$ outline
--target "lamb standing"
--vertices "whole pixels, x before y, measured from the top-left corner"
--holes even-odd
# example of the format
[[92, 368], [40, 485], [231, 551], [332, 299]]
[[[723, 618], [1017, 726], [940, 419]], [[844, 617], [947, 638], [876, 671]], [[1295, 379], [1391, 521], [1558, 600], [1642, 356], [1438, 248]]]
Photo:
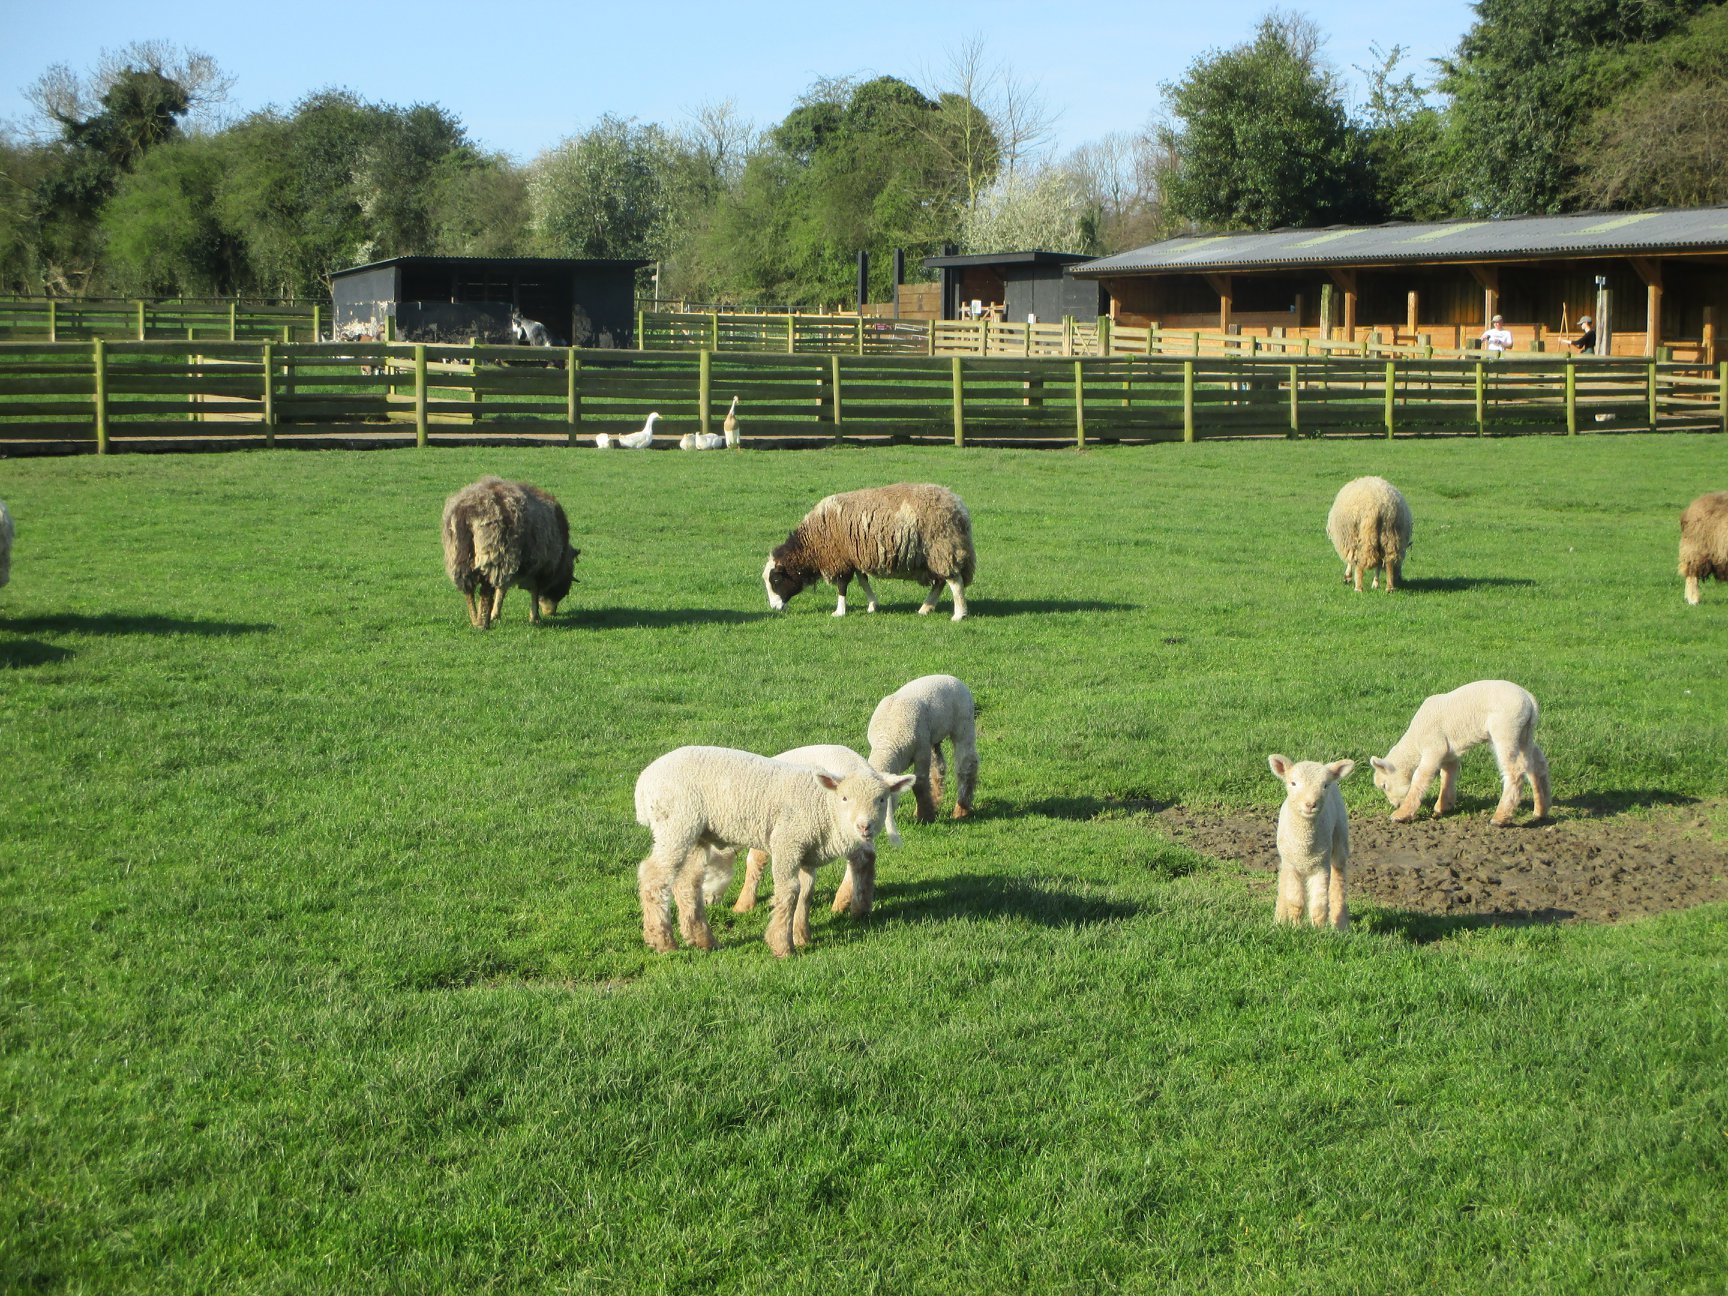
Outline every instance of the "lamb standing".
[[1685, 601], [1696, 606], [1701, 598], [1700, 581], [1711, 576], [1720, 582], [1728, 580], [1728, 490], [1701, 495], [1693, 501], [1682, 514], [1679, 550], [1679, 574], [1685, 578]]
[[933, 610], [945, 582], [952, 594], [954, 622], [966, 617], [965, 589], [974, 576], [976, 566], [969, 515], [963, 502], [950, 490], [933, 484], [899, 484], [832, 495], [819, 502], [771, 555], [762, 573], [771, 608], [780, 611], [797, 592], [820, 579], [833, 583], [839, 591], [835, 617], [845, 616], [848, 582], [857, 575], [864, 589], [869, 613], [877, 610], [870, 576], [881, 576], [929, 583], [929, 593], [918, 611], [923, 615]]
[[1267, 757], [1272, 773], [1286, 784], [1287, 793], [1279, 814], [1276, 838], [1280, 860], [1275, 922], [1299, 925], [1305, 913], [1311, 925], [1347, 930], [1349, 919], [1345, 895], [1349, 854], [1348, 816], [1338, 784], [1355, 769], [1355, 761], [1346, 759], [1325, 764], [1313, 761], [1293, 762], [1281, 753]]
[[946, 741], [951, 745], [957, 783], [954, 819], [965, 818], [971, 815], [979, 765], [975, 734], [975, 709], [972, 694], [963, 682], [951, 675], [930, 675], [913, 680], [878, 703], [866, 731], [870, 745], [869, 765], [885, 773], [899, 773], [912, 765], [917, 822], [934, 822], [941, 797], [944, 766], [941, 744]]
[[452, 582], [464, 595], [472, 625], [483, 630], [500, 617], [504, 595], [518, 584], [530, 593], [530, 622], [553, 615], [574, 581], [573, 566], [580, 552], [569, 544], [569, 524], [562, 506], [550, 494], [531, 485], [487, 476], [450, 496], [443, 511], [442, 532], [446, 571]]
[[711, 849], [726, 852], [745, 847], [769, 852], [774, 883], [772, 909], [764, 940], [778, 958], [809, 942], [809, 909], [816, 868], [826, 860], [849, 856], [861, 847], [871, 846], [883, 827], [890, 801], [911, 783], [910, 777], [889, 778], [867, 769], [843, 777], [727, 748], [688, 746], [661, 756], [642, 771], [635, 788], [636, 819], [653, 832], [653, 848], [638, 869], [645, 941], [660, 953], [676, 948], [671, 929], [671, 902], [677, 901], [680, 932], [687, 944], [708, 950], [717, 946], [704, 914]]
[[[867, 918], [873, 905], [876, 853], [874, 845], [856, 847], [847, 857], [847, 868], [832, 905], [834, 913], [850, 910], [852, 918]], [[825, 771], [839, 778], [871, 769], [867, 761], [849, 748], [838, 745], [812, 745], [783, 752], [772, 758], [776, 761]], [[756, 904], [762, 871], [769, 858], [764, 851], [752, 849], [748, 853], [744, 878], [733, 912], [749, 912]], [[711, 857], [704, 900], [713, 904], [726, 890], [732, 875], [732, 859]], [[884, 825], [887, 843], [897, 846], [901, 843], [894, 816], [894, 803], [890, 799]]]
[[1375, 476], [1366, 476], [1350, 481], [1338, 493], [1327, 518], [1327, 533], [1345, 566], [1344, 580], [1361, 592], [1363, 569], [1376, 571], [1374, 585], [1379, 586], [1378, 570], [1384, 568], [1388, 593], [1402, 577], [1401, 564], [1411, 544], [1412, 520], [1408, 505], [1402, 494], [1385, 479]]
[[15, 532], [13, 520], [4, 502], [0, 500], [0, 588], [8, 583], [11, 551]]
[[1532, 695], [1514, 683], [1495, 679], [1473, 682], [1445, 694], [1430, 696], [1420, 705], [1407, 730], [1385, 758], [1371, 757], [1375, 783], [1398, 808], [1391, 817], [1396, 823], [1413, 820], [1436, 773], [1440, 775], [1440, 790], [1433, 810], [1436, 818], [1455, 808], [1460, 757], [1466, 751], [1484, 742], [1491, 743], [1503, 782], [1502, 796], [1491, 822], [1499, 827], [1509, 824], [1516, 813], [1524, 780], [1532, 786], [1534, 820], [1546, 819], [1551, 799], [1548, 767], [1544, 753], [1534, 740], [1539, 708]]

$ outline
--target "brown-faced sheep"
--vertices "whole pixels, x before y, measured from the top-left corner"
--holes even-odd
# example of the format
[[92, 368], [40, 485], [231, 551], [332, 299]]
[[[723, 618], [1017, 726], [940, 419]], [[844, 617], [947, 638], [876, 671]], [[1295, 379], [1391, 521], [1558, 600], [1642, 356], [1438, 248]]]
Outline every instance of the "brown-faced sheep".
[[568, 519], [561, 505], [548, 493], [527, 483], [507, 482], [490, 475], [458, 491], [447, 500], [441, 521], [446, 571], [453, 584], [463, 593], [472, 625], [483, 630], [500, 617], [503, 598], [511, 587], [521, 585], [530, 595], [530, 622], [553, 615], [574, 581], [573, 567], [580, 551], [570, 546]]
[[918, 611], [923, 615], [933, 610], [945, 582], [953, 597], [955, 622], [966, 617], [965, 590], [973, 578], [976, 564], [969, 515], [963, 502], [951, 491], [935, 484], [899, 484], [832, 495], [817, 503], [770, 557], [762, 573], [771, 607], [780, 611], [797, 592], [820, 579], [836, 585], [839, 599], [833, 616], [845, 616], [848, 583], [856, 575], [864, 588], [869, 613], [877, 608], [869, 577], [880, 576], [928, 583], [930, 591]]
[[1701, 599], [1700, 582], [1709, 576], [1719, 581], [1728, 581], [1728, 490], [1701, 495], [1687, 507], [1681, 516], [1681, 536], [1679, 546], [1679, 573], [1685, 580], [1685, 599], [1688, 604], [1697, 605]]
[[1345, 566], [1344, 580], [1361, 592], [1363, 571], [1384, 569], [1388, 593], [1402, 577], [1401, 566], [1411, 544], [1412, 526], [1411, 512], [1402, 494], [1385, 479], [1375, 476], [1365, 476], [1349, 482], [1338, 493], [1327, 518], [1327, 533]]

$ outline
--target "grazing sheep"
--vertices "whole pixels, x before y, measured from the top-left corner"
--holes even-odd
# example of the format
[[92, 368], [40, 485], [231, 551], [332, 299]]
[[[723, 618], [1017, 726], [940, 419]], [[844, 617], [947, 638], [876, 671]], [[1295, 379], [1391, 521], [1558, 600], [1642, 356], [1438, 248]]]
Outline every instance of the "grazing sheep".
[[680, 932], [687, 944], [708, 950], [717, 946], [705, 914], [710, 868], [729, 867], [738, 847], [768, 851], [775, 885], [765, 941], [777, 958], [809, 943], [809, 909], [816, 868], [826, 860], [848, 856], [872, 844], [884, 825], [890, 801], [911, 783], [910, 777], [886, 777], [866, 768], [842, 776], [727, 748], [686, 746], [661, 756], [642, 771], [635, 788], [636, 819], [653, 832], [653, 848], [638, 868], [645, 941], [660, 953], [675, 948], [670, 919], [672, 900], [677, 901]]
[[1704, 494], [1694, 500], [1682, 513], [1679, 552], [1679, 574], [1685, 578], [1685, 601], [1696, 606], [1701, 598], [1700, 581], [1711, 576], [1718, 581], [1728, 581], [1728, 490]]
[[1325, 764], [1313, 761], [1293, 762], [1282, 754], [1267, 757], [1272, 773], [1286, 784], [1287, 792], [1279, 814], [1276, 838], [1280, 860], [1275, 922], [1299, 925], [1305, 912], [1310, 924], [1344, 930], [1348, 927], [1346, 887], [1349, 846], [1348, 815], [1337, 784], [1355, 769], [1355, 761], [1346, 759]]
[[[835, 914], [849, 909], [853, 918], [867, 917], [873, 904], [876, 852], [873, 844], [856, 848], [847, 858], [847, 868], [832, 905]], [[771, 759], [785, 763], [823, 770], [837, 777], [860, 773], [871, 768], [862, 756], [841, 745], [813, 745], [782, 752]], [[757, 902], [761, 873], [769, 858], [765, 852], [753, 849], [748, 853], [745, 874], [738, 899], [733, 906], [734, 912], [749, 912]], [[725, 892], [732, 876], [732, 859], [719, 860], [711, 854], [705, 900], [711, 905]], [[890, 799], [884, 823], [886, 842], [897, 847], [902, 842], [895, 823], [894, 802]]]
[[709, 433], [688, 433], [680, 438], [679, 449], [684, 450], [705, 451], [723, 448], [728, 444], [724, 435]]
[[736, 415], [739, 398], [734, 394], [729, 410], [723, 421], [724, 444], [730, 448], [738, 448], [740, 443], [739, 425]]
[[869, 577], [880, 576], [930, 583], [929, 593], [918, 611], [925, 615], [934, 608], [945, 581], [952, 595], [955, 622], [966, 617], [965, 589], [975, 574], [975, 559], [969, 515], [961, 499], [943, 486], [900, 484], [831, 495], [820, 501], [771, 555], [762, 573], [771, 608], [780, 611], [797, 592], [820, 579], [833, 583], [839, 591], [835, 617], [845, 616], [848, 583], [857, 575], [867, 596], [867, 611], [875, 612], [877, 604]]
[[953, 818], [965, 818], [971, 814], [978, 770], [973, 696], [965, 684], [952, 675], [929, 675], [915, 679], [879, 702], [868, 725], [869, 765], [885, 773], [898, 773], [913, 765], [916, 818], [919, 823], [934, 822], [941, 797], [944, 766], [941, 744], [949, 741], [955, 766], [957, 789]]
[[1360, 592], [1362, 571], [1375, 570], [1374, 585], [1379, 586], [1378, 570], [1384, 568], [1388, 593], [1402, 577], [1401, 564], [1411, 545], [1412, 519], [1408, 505], [1401, 493], [1382, 477], [1366, 476], [1350, 481], [1338, 493], [1327, 518], [1327, 533], [1345, 566], [1344, 580]]
[[13, 520], [4, 502], [0, 500], [0, 588], [8, 583], [11, 551], [15, 532]]
[[1398, 808], [1391, 818], [1398, 823], [1413, 820], [1436, 773], [1440, 775], [1440, 790], [1433, 810], [1436, 818], [1455, 807], [1460, 756], [1483, 742], [1490, 742], [1503, 780], [1502, 796], [1491, 822], [1499, 827], [1510, 823], [1516, 813], [1524, 780], [1532, 786], [1534, 820], [1546, 819], [1551, 797], [1547, 759], [1534, 739], [1539, 707], [1530, 693], [1514, 683], [1497, 679], [1472, 682], [1445, 694], [1430, 696], [1420, 705], [1407, 730], [1385, 758], [1371, 757], [1375, 783]]
[[550, 494], [534, 486], [487, 476], [450, 496], [441, 517], [446, 573], [464, 596], [472, 625], [483, 630], [500, 617], [503, 599], [509, 588], [519, 585], [530, 593], [530, 622], [553, 615], [574, 581], [573, 566], [580, 552], [569, 544], [569, 524], [562, 506]]

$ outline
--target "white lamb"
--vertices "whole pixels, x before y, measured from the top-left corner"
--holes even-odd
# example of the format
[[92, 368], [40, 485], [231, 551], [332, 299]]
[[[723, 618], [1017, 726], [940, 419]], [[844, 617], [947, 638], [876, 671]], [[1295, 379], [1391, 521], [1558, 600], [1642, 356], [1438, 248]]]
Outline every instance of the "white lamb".
[[[832, 905], [835, 914], [849, 909], [853, 918], [867, 917], [873, 904], [876, 856], [874, 844], [857, 846], [847, 857], [847, 868]], [[771, 758], [779, 762], [822, 770], [839, 778], [870, 770], [867, 760], [849, 748], [838, 745], [812, 745], [783, 752]], [[732, 909], [736, 912], [749, 912], [757, 902], [761, 874], [769, 856], [763, 851], [752, 849], [748, 853], [741, 891]], [[723, 895], [732, 878], [732, 852], [711, 852], [704, 900], [711, 905]], [[887, 843], [898, 847], [901, 843], [894, 816], [894, 801], [889, 801], [884, 826]]]
[[1384, 758], [1371, 757], [1375, 783], [1398, 808], [1391, 819], [1406, 823], [1414, 818], [1436, 773], [1440, 775], [1440, 790], [1433, 810], [1436, 817], [1449, 812], [1456, 804], [1458, 772], [1461, 754], [1483, 742], [1491, 743], [1503, 782], [1502, 796], [1491, 822], [1499, 827], [1510, 823], [1516, 813], [1524, 781], [1531, 783], [1534, 819], [1545, 819], [1550, 805], [1549, 771], [1545, 755], [1534, 739], [1539, 707], [1530, 693], [1512, 682], [1486, 679], [1467, 684], [1448, 693], [1430, 696], [1421, 704], [1403, 736]]
[[913, 680], [877, 704], [866, 733], [871, 747], [869, 765], [885, 773], [898, 773], [913, 766], [917, 822], [934, 822], [941, 797], [944, 766], [941, 744], [946, 741], [951, 745], [957, 783], [954, 819], [971, 815], [978, 771], [974, 700], [965, 683], [950, 675], [930, 675]]
[[1305, 913], [1311, 925], [1346, 930], [1349, 919], [1346, 900], [1346, 885], [1349, 854], [1348, 815], [1337, 784], [1355, 769], [1355, 761], [1346, 759], [1325, 764], [1313, 761], [1293, 762], [1282, 754], [1272, 754], [1267, 759], [1273, 774], [1286, 784], [1287, 793], [1279, 813], [1277, 839], [1280, 862], [1275, 922], [1299, 925]]
[[717, 945], [705, 916], [705, 876], [710, 866], [710, 850], [762, 849], [769, 852], [775, 887], [765, 941], [777, 958], [809, 943], [808, 915], [816, 867], [827, 860], [849, 856], [861, 846], [872, 845], [885, 822], [889, 802], [912, 782], [910, 777], [885, 777], [868, 769], [841, 777], [733, 749], [693, 746], [679, 748], [655, 760], [640, 774], [635, 791], [636, 816], [654, 835], [653, 849], [638, 868], [645, 941], [661, 953], [675, 948], [671, 925], [671, 901], [677, 900], [680, 932], [688, 945], [711, 950]]

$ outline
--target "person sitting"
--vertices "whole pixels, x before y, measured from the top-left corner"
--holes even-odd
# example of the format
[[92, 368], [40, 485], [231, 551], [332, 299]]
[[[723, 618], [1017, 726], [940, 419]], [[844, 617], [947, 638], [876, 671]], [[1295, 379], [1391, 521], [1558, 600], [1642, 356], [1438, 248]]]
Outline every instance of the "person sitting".
[[1581, 353], [1585, 352], [1592, 353], [1596, 350], [1597, 332], [1592, 317], [1587, 314], [1579, 318], [1578, 327], [1584, 330], [1581, 336], [1571, 343], [1572, 347]]
[[1492, 356], [1497, 356], [1501, 353], [1512, 348], [1514, 340], [1511, 331], [1504, 326], [1502, 315], [1494, 314], [1490, 326], [1479, 337], [1480, 345]]

